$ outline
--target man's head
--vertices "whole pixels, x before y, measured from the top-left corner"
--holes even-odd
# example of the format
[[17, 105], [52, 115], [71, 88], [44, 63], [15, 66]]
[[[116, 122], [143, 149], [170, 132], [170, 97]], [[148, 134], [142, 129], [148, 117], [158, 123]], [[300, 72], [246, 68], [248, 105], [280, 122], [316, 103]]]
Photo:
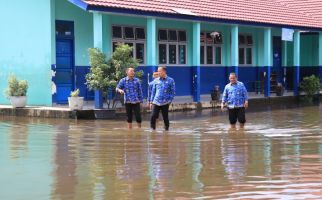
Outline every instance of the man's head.
[[153, 74], [153, 78], [158, 78], [159, 76], [159, 72], [154, 72]]
[[158, 69], [158, 73], [161, 78], [165, 78], [167, 74], [167, 70], [165, 66], [159, 66]]
[[229, 77], [230, 83], [234, 84], [237, 83], [237, 78], [236, 73], [230, 73]]
[[130, 68], [132, 67], [126, 69], [126, 73], [129, 78], [133, 78], [135, 76], [135, 72], [134, 68]]

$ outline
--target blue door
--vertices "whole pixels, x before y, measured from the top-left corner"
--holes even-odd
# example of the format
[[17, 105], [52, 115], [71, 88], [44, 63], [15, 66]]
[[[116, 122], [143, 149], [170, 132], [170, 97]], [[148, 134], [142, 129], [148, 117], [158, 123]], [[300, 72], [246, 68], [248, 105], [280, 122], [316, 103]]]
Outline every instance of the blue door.
[[56, 94], [53, 95], [53, 101], [59, 104], [63, 104], [68, 102], [68, 98], [71, 92], [74, 88], [75, 83], [74, 68], [74, 45], [73, 26], [73, 22], [60, 21], [56, 21], [56, 65], [54, 66], [55, 76], [53, 79], [56, 86]]

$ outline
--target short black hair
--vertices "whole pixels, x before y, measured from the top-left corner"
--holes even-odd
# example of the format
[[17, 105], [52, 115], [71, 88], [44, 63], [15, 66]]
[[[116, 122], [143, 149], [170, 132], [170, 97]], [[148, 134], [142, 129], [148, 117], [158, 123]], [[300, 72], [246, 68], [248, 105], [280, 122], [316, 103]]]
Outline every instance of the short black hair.
[[161, 68], [165, 71], [167, 71], [167, 67], [165, 66], [160, 66], [157, 68]]

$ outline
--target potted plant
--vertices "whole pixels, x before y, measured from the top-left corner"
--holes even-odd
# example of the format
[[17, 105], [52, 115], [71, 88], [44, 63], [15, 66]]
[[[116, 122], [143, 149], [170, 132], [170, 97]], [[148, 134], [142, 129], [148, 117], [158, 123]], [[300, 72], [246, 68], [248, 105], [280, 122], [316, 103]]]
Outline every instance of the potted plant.
[[278, 83], [276, 87], [276, 96], [283, 96], [285, 90], [282, 84], [280, 83]]
[[319, 77], [318, 77], [314, 75], [310, 75], [312, 76], [304, 77], [302, 82], [300, 84], [300, 89], [304, 91], [306, 95], [306, 99], [308, 102], [312, 102], [315, 95], [319, 93], [320, 89], [320, 82]]
[[79, 97], [80, 90], [79, 89], [75, 89], [77, 90], [72, 91], [70, 95], [70, 97], [68, 97], [69, 108], [72, 110], [81, 110], [83, 109], [84, 101], [84, 97]]
[[[91, 65], [90, 72], [86, 76], [86, 83], [87, 87], [91, 90], [98, 90], [103, 92], [103, 96], [106, 101], [107, 107], [111, 116], [115, 115], [115, 110], [117, 105], [116, 100], [120, 99], [118, 94], [117, 96], [114, 91], [119, 80], [126, 76], [126, 68], [131, 67], [135, 68], [139, 66], [139, 61], [133, 58], [132, 55], [133, 48], [126, 44], [120, 43], [116, 48], [112, 55], [111, 59], [107, 59], [105, 54], [101, 50], [97, 48], [89, 48], [90, 67]], [[136, 74], [137, 77], [141, 77], [144, 73], [142, 71], [138, 71]]]
[[28, 82], [25, 80], [18, 80], [15, 75], [10, 75], [8, 81], [8, 87], [5, 92], [7, 97], [10, 101], [13, 108], [17, 108], [24, 107], [26, 106], [27, 98], [26, 96], [28, 88]]

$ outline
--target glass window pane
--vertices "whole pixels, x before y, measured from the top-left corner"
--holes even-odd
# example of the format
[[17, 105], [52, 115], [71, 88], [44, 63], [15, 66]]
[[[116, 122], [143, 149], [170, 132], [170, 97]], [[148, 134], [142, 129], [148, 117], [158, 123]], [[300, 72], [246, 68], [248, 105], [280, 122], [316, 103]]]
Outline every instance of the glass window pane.
[[112, 29], [113, 34], [113, 38], [122, 38], [122, 28], [119, 26], [113, 26]]
[[144, 44], [140, 43], [137, 43], [136, 46], [136, 59], [138, 59], [140, 64], [144, 64]]
[[166, 48], [166, 44], [159, 44], [159, 64], [166, 64], [166, 54], [167, 56], [166, 51], [167, 53]]
[[245, 57], [244, 48], [239, 48], [239, 64], [245, 64]]
[[132, 52], [131, 56], [134, 57], [133, 47], [133, 43], [124, 43], [130, 46], [131, 48], [132, 46]]
[[145, 30], [142, 28], [136, 28], [136, 39], [145, 39]]
[[213, 44], [213, 40], [210, 33], [206, 33], [206, 40], [207, 44]]
[[200, 64], [205, 64], [204, 59], [204, 54], [205, 56], [204, 51], [204, 46], [201, 46], [200, 49]]
[[176, 30], [170, 30], [168, 31], [169, 35], [169, 41], [178, 41], [177, 32]]
[[72, 24], [68, 23], [62, 23], [56, 22], [56, 35], [61, 36], [73, 36]]
[[244, 35], [239, 35], [238, 40], [239, 38], [239, 44], [243, 45], [244, 43], [245, 45], [245, 39]]
[[113, 42], [113, 53], [115, 51], [119, 43], [117, 42]]
[[221, 63], [221, 59], [222, 53], [221, 55], [222, 51], [221, 53], [221, 47], [216, 47], [216, 49], [215, 56], [216, 54], [215, 60], [215, 64], [223, 64]]
[[207, 55], [206, 61], [207, 59], [207, 64], [213, 64], [213, 47], [211, 46], [207, 46], [207, 52], [206, 57]]
[[124, 33], [125, 39], [134, 39], [134, 32], [133, 27], [125, 27], [124, 29]]
[[179, 45], [179, 64], [186, 64], [186, 45]]
[[167, 41], [168, 40], [167, 31], [168, 30], [159, 30], [159, 41]]
[[246, 64], [252, 64], [252, 48], [247, 48], [246, 51]]
[[247, 36], [247, 45], [252, 45], [253, 43], [253, 41], [252, 36]]
[[181, 42], [185, 42], [186, 40], [186, 32], [184, 31], [179, 31], [179, 41]]
[[200, 37], [200, 41], [201, 43], [205, 43], [205, 33], [203, 32], [201, 32]]
[[169, 54], [168, 52], [169, 58], [169, 64], [174, 64], [178, 63], [176, 61], [176, 47], [178, 46], [174, 45], [169, 45]]

